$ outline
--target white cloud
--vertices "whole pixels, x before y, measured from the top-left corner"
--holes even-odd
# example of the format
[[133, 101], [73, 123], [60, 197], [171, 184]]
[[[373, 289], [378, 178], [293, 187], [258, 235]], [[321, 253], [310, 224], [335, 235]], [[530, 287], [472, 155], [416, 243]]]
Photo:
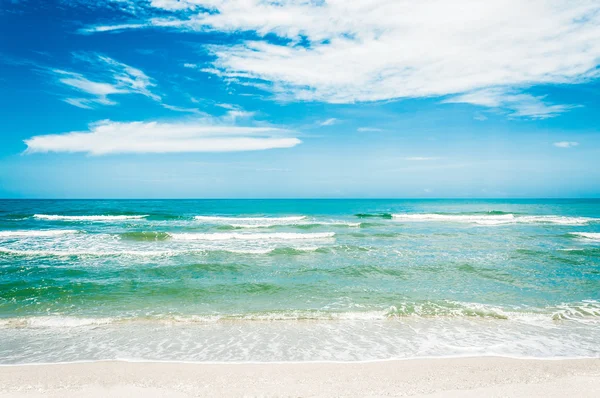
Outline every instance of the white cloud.
[[240, 126], [225, 122], [224, 119], [204, 118], [199, 120], [177, 123], [145, 122], [134, 122], [122, 123], [110, 121], [103, 121], [90, 125], [89, 131], [79, 131], [56, 134], [35, 136], [24, 141], [27, 146], [26, 153], [67, 152], [81, 152], [96, 155], [132, 153], [232, 152], [237, 151], [250, 151], [292, 147], [301, 143], [292, 131], [271, 127], [254, 127]]
[[[325, 1], [293, 0], [154, 0], [146, 10], [154, 16], [138, 24], [89, 27], [88, 32], [150, 27], [189, 31], [254, 32], [260, 38], [233, 45], [213, 45], [208, 48], [216, 58], [212, 66], [204, 70], [235, 81], [273, 91], [279, 98], [343, 103], [478, 93], [482, 89], [499, 88], [509, 97], [495, 103], [487, 102], [484, 106], [502, 106], [511, 111], [513, 116], [550, 117], [565, 111], [570, 106], [545, 104], [540, 98], [514, 91], [535, 85], [578, 83], [598, 76], [600, 57], [600, 2], [592, 0], [486, 0], [425, 0], [417, 2], [408, 0], [331, 0]], [[269, 34], [285, 40], [270, 41]]]
[[50, 72], [55, 75], [59, 83], [67, 86], [79, 94], [87, 97], [69, 97], [63, 100], [70, 104], [81, 108], [92, 109], [94, 105], [116, 105], [115, 101], [111, 100], [109, 96], [128, 94], [139, 94], [150, 98], [155, 101], [160, 101], [161, 97], [155, 94], [151, 90], [156, 84], [142, 71], [108, 57], [99, 55], [88, 56], [84, 55], [76, 55], [76, 59], [85, 63], [89, 72], [87, 77], [83, 74], [54, 68]]
[[578, 142], [570, 141], [559, 141], [561, 142], [556, 142], [553, 144], [555, 147], [562, 148], [571, 148], [579, 145], [579, 143]]
[[328, 119], [323, 121], [318, 124], [321, 126], [330, 126], [336, 124], [338, 121], [338, 119], [334, 118], [330, 118]]

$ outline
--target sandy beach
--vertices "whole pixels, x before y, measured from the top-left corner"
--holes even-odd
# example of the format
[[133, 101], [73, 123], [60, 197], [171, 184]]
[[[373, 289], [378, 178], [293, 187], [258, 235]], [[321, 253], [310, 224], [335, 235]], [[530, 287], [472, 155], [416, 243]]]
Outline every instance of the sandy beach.
[[434, 359], [356, 363], [224, 364], [207, 364], [104, 362], [46, 365], [0, 366], [0, 395], [9, 397], [86, 397], [125, 396], [130, 397], [255, 396], [267, 397], [286, 396], [347, 396], [364, 397], [368, 396], [497, 397], [527, 396], [562, 397], [596, 397], [600, 388], [600, 359], [560, 360], [522, 360], [490, 357], [485, 358]]

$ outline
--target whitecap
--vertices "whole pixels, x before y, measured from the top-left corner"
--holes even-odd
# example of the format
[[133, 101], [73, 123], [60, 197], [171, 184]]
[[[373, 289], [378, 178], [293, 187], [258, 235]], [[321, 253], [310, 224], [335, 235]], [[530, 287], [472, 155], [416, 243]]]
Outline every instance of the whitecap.
[[595, 241], [600, 241], [600, 233], [579, 232], [572, 232], [569, 234], [573, 235], [587, 239]]
[[207, 240], [211, 241], [226, 240], [299, 240], [322, 239], [327, 239], [335, 236], [335, 232], [324, 232], [322, 233], [253, 233], [255, 234], [247, 233], [170, 233], [171, 237], [175, 240]]
[[0, 231], [0, 238], [25, 237], [45, 237], [58, 236], [78, 233], [80, 231], [74, 230], [16, 230], [14, 231]]
[[573, 217], [549, 215], [531, 216], [516, 216], [512, 214], [494, 215], [473, 215], [451, 214], [393, 214], [393, 219], [403, 221], [425, 222], [429, 221], [440, 222], [452, 222], [469, 223], [481, 225], [495, 225], [514, 224], [521, 223], [526, 224], [531, 223], [567, 225], [584, 225], [591, 222], [600, 221], [600, 219], [584, 217]]
[[33, 217], [37, 219], [47, 220], [64, 221], [116, 221], [129, 220], [142, 219], [148, 217], [148, 215], [97, 215], [77, 216], [57, 215], [35, 214]]

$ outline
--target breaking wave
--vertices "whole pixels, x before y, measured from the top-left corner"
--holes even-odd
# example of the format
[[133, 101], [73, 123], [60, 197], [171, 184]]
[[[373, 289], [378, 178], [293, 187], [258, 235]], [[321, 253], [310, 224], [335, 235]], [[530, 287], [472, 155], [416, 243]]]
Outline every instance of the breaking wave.
[[117, 221], [128, 220], [143, 219], [149, 216], [147, 215], [93, 215], [79, 216], [57, 215], [35, 214], [33, 217], [37, 219], [47, 220], [66, 221]]
[[579, 237], [591, 240], [600, 242], [600, 233], [577, 232], [571, 232], [570, 235], [574, 235]]
[[296, 254], [319, 251], [322, 248], [316, 247], [265, 247], [251, 248], [209, 247], [193, 249], [137, 250], [99, 250], [89, 249], [41, 250], [23, 250], [0, 247], [0, 255], [4, 255], [24, 257], [110, 257], [114, 256], [133, 257], [170, 257], [199, 254], [214, 253], [248, 254], [259, 255], [273, 254], [275, 255]]
[[323, 233], [257, 233], [253, 234], [243, 233], [173, 233], [169, 235], [175, 240], [206, 240], [210, 241], [227, 240], [300, 240], [323, 239], [333, 238], [336, 234], [333, 232], [325, 232]]
[[[587, 323], [591, 321], [595, 323], [600, 322], [600, 302], [589, 300], [580, 302], [541, 308], [502, 308], [484, 304], [449, 301], [432, 301], [400, 303], [381, 310], [355, 311], [346, 312], [319, 310], [288, 310], [247, 313], [229, 313], [205, 315], [176, 315], [170, 314], [149, 316], [105, 317], [95, 318], [71, 316], [39, 316], [17, 317], [0, 319], [0, 328], [67, 328], [106, 325], [117, 323], [157, 323], [170, 324], [209, 323], [227, 321], [302, 321], [306, 320], [345, 321], [393, 320], [399, 318], [413, 317], [420, 318], [476, 318], [526, 322], [549, 322], [571, 321]], [[269, 285], [261, 288], [273, 288]]]
[[78, 233], [80, 231], [74, 230], [22, 230], [20, 231], [16, 230], [14, 231], [0, 231], [0, 238], [26, 237], [48, 237], [65, 235]]
[[513, 214], [492, 214], [476, 215], [454, 214], [438, 214], [434, 213], [428, 214], [411, 214], [405, 213], [403, 214], [393, 214], [393, 219], [403, 221], [426, 222], [452, 222], [469, 223], [481, 225], [498, 225], [524, 223], [524, 224], [533, 223], [542, 224], [575, 225], [584, 225], [593, 222], [598, 222], [600, 219], [585, 217], [573, 217], [549, 215], [531, 216], [516, 216]]

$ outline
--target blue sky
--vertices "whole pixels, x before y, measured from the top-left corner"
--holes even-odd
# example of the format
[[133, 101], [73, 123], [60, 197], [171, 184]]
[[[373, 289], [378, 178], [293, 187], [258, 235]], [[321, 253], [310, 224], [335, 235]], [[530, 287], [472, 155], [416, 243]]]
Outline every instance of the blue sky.
[[0, 198], [340, 197], [600, 197], [600, 4], [596, 1], [536, 0], [444, 1], [358, 0], [354, 1], [264, 0], [64, 0], [60, 1], [0, 0]]

